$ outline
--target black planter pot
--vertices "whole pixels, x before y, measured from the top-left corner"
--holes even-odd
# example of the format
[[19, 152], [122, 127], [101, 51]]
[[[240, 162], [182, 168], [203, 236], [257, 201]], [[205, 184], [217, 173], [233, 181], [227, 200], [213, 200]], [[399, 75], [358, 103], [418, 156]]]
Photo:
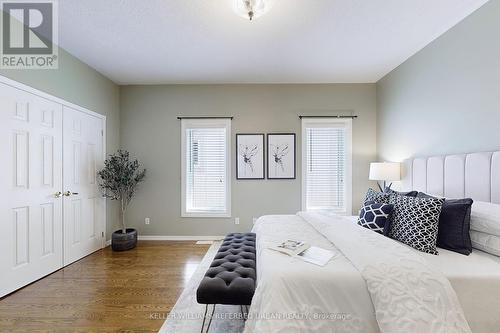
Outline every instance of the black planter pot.
[[112, 250], [117, 251], [124, 251], [132, 249], [136, 247], [137, 241], [137, 230], [131, 228], [126, 230], [126, 234], [122, 233], [122, 230], [118, 230], [112, 233]]

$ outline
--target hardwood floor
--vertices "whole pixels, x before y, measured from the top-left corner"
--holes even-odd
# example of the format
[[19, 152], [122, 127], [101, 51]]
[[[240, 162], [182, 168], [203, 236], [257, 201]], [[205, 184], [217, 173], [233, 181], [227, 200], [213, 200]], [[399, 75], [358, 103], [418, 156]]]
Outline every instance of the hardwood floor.
[[157, 332], [199, 263], [208, 249], [210, 245], [195, 245], [194, 241], [187, 242], [155, 241], [140, 241], [137, 248], [124, 252], [114, 252], [108, 247], [78, 261], [0, 300], [0, 332]]

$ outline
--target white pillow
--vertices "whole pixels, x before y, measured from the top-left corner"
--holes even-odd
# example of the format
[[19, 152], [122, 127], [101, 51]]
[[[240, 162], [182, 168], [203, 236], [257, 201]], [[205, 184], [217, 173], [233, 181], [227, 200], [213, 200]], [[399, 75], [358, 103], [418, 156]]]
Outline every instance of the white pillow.
[[496, 256], [500, 256], [500, 237], [498, 236], [488, 234], [472, 230], [470, 233], [472, 245], [473, 248], [478, 249]]
[[491, 203], [478, 201], [474, 201], [471, 210], [471, 216], [470, 229], [476, 231], [497, 236], [500, 236], [500, 205]]

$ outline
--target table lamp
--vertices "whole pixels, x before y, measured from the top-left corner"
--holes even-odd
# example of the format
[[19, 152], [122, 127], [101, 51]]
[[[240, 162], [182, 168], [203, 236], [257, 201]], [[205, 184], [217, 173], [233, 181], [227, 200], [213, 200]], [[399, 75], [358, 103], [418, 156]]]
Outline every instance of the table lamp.
[[[386, 181], [397, 181], [401, 179], [401, 170], [400, 163], [390, 162], [372, 162], [370, 165], [369, 179], [377, 181], [377, 183], [381, 191], [384, 192], [386, 189]], [[378, 182], [378, 181], [383, 181], [383, 189]], [[388, 187], [389, 188], [391, 187], [392, 183]]]

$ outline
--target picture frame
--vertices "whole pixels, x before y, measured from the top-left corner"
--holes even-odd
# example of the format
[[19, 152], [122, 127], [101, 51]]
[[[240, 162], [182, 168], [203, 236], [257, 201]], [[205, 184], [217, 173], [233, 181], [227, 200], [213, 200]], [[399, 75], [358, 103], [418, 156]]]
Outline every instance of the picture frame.
[[265, 179], [265, 135], [262, 133], [240, 133], [236, 135], [236, 179], [241, 180], [261, 180]]
[[267, 136], [267, 179], [296, 179], [296, 133], [269, 133]]

